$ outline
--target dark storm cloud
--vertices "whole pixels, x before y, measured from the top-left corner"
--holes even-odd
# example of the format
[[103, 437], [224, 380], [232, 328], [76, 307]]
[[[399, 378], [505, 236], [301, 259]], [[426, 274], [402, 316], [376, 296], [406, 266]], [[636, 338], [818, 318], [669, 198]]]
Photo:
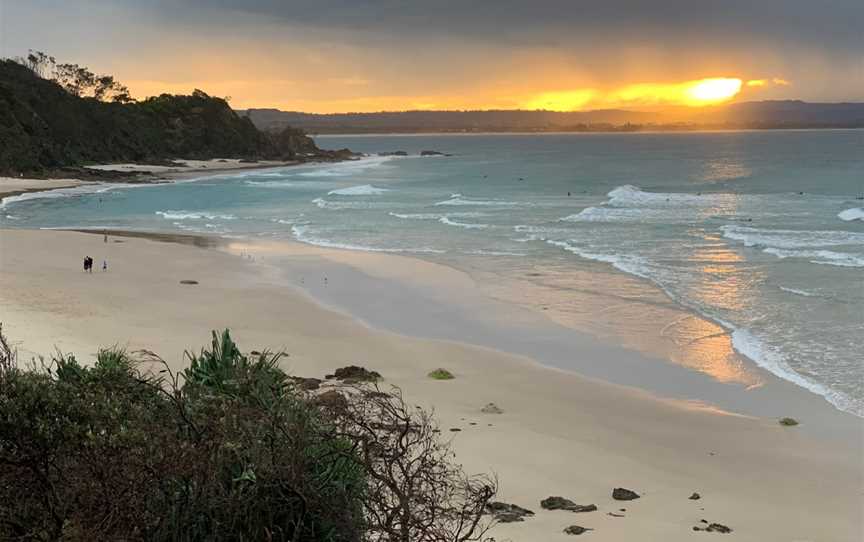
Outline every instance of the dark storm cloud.
[[566, 44], [584, 34], [595, 36], [602, 34], [629, 42], [645, 39], [692, 40], [726, 41], [732, 49], [741, 42], [782, 45], [792, 43], [864, 54], [864, 3], [860, 0], [736, 0], [714, 1], [658, 0], [495, 0], [416, 2], [389, 0], [301, 0], [288, 1], [266, 0], [163, 0], [149, 3], [167, 17], [192, 17], [199, 21], [240, 13], [302, 25], [312, 25], [402, 38], [448, 36], [468, 40], [524, 40], [530, 43]]
[[[864, 0], [473, 0], [404, 1], [377, 0], [0, 0], [0, 56], [21, 55], [32, 47], [134, 81], [140, 93], [181, 90], [193, 84], [206, 85], [247, 104], [293, 103], [306, 98], [361, 100], [391, 98], [395, 102], [513, 106], [540, 92], [588, 89], [612, 90], [633, 83], [672, 83], [711, 77], [738, 77], [745, 80], [783, 78], [793, 84], [746, 88], [748, 99], [796, 98], [833, 101], [864, 100]], [[374, 107], [394, 107], [376, 100]]]

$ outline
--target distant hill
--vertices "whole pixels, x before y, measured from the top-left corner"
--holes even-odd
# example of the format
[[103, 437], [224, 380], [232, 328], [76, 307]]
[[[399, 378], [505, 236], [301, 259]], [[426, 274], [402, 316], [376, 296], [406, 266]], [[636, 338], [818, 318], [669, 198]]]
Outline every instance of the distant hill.
[[262, 132], [249, 119], [237, 115], [225, 100], [197, 91], [188, 96], [163, 95], [131, 103], [112, 103], [75, 96], [53, 81], [40, 77], [29, 68], [11, 60], [0, 60], [0, 174], [42, 172], [89, 163], [108, 162], [148, 162], [181, 158], [201, 159], [220, 158], [275, 159], [285, 160], [314, 157], [329, 157], [333, 154], [319, 150], [313, 141], [299, 130], [282, 123], [277, 133]]
[[420, 111], [361, 113], [317, 114], [281, 111], [276, 109], [251, 109], [237, 112], [248, 117], [261, 129], [273, 130], [289, 124], [311, 133], [462, 132], [554, 131], [598, 131], [677, 130], [742, 128], [797, 128], [864, 127], [864, 103], [808, 103], [800, 101], [762, 101], [696, 108], [692, 107], [667, 108], [661, 111], [630, 111], [618, 109], [569, 112], [514, 110], [454, 111]]

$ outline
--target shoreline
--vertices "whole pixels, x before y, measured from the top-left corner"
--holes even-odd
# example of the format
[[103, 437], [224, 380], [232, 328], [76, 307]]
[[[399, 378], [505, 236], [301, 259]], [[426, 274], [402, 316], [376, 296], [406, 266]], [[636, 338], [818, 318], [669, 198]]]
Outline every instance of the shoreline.
[[[697, 375], [687, 375], [688, 372], [706, 373], [702, 369], [691, 367], [677, 359], [670, 359], [670, 352], [654, 352], [640, 348], [636, 349], [642, 358], [652, 358], [645, 362], [658, 364], [662, 376], [657, 376], [639, 364], [632, 364], [632, 373], [621, 379], [621, 370], [616, 375], [591, 367], [578, 367], [562, 366], [564, 343], [559, 340], [558, 360], [539, 358], [537, 348], [503, 348], [510, 352], [539, 359], [543, 366], [571, 371], [581, 375], [644, 389], [661, 397], [702, 401], [729, 411], [741, 411], [759, 416], [766, 416], [765, 402], [777, 402], [776, 397], [761, 401], [762, 405], [750, 405], [750, 394], [736, 390], [731, 392], [732, 399], [727, 398], [723, 385], [707, 394], [704, 380]], [[658, 290], [668, 303], [673, 304], [678, 312], [699, 320], [704, 320], [723, 330], [730, 343], [729, 348], [734, 350], [735, 355], [747, 361], [749, 373], [763, 373], [783, 383], [783, 387], [790, 388], [803, 400], [798, 405], [788, 399], [779, 403], [786, 405], [775, 412], [777, 417], [789, 415], [804, 417], [815, 408], [820, 422], [831, 421], [825, 416], [830, 416], [818, 401], [812, 401], [814, 396], [828, 405], [831, 412], [835, 411], [843, 415], [856, 416], [845, 412], [834, 406], [824, 395], [811, 390], [792, 379], [778, 375], [758, 361], [735, 349], [732, 343], [732, 332], [721, 323], [714, 322], [700, 313], [680, 304], [651, 282], [612, 270], [607, 270], [607, 274], [618, 275], [644, 284], [647, 288]], [[92, 233], [133, 236], [164, 240], [183, 239], [190, 244], [207, 247], [216, 247], [234, 242], [231, 238], [196, 233], [192, 234], [108, 229], [89, 230], [63, 227], [62, 230], [77, 231]], [[165, 179], [148, 184], [170, 183], [192, 178], [207, 178], [230, 172], [240, 172], [251, 169], [268, 169], [304, 165], [300, 162], [256, 164], [241, 164], [236, 160], [235, 167], [199, 169], [192, 171], [180, 171], [175, 168], [165, 172]], [[551, 319], [554, 324], [579, 333], [591, 335], [597, 342], [630, 349], [634, 346], [622, 342], [615, 337], [605, 336], [555, 320], [554, 311], [543, 314], [531, 307], [522, 307], [534, 313], [540, 319]], [[470, 344], [500, 348], [502, 340], [506, 343], [506, 337], [491, 337], [484, 341], [465, 340], [460, 337], [428, 335], [414, 330], [390, 326], [384, 324], [378, 328], [414, 336], [460, 340]], [[29, 192], [38, 192], [101, 183], [67, 179], [56, 183], [63, 183], [50, 186], [40, 186], [14, 193], [3, 193], [0, 183], [0, 198], [4, 201], [9, 197]], [[419, 255], [406, 256], [401, 257], [444, 266], [451, 269], [458, 269], [472, 277], [471, 272], [448, 263], [425, 258]], [[359, 312], [339, 305], [330, 305], [345, 310], [357, 318], [364, 318]], [[340, 251], [336, 248], [320, 247], [297, 242], [324, 251]], [[23, 180], [22, 181], [36, 183], [54, 183], [53, 180]], [[499, 298], [505, 303], [519, 305], [518, 300]], [[498, 300], [498, 296], [486, 291], [485, 296]], [[678, 393], [678, 386], [688, 390], [686, 394]], [[758, 377], [751, 386], [762, 386]], [[345, 250], [344, 253], [356, 253], [364, 251]], [[669, 385], [677, 378], [678, 385]], [[115, 163], [111, 168], [124, 166]], [[213, 165], [213, 161], [206, 161], [207, 165]], [[129, 166], [145, 168], [149, 166]], [[295, 243], [291, 240], [282, 243]], [[788, 409], [791, 404], [795, 410]], [[671, 369], [663, 366], [672, 365]]]
[[[759, 362], [735, 350], [735, 354], [746, 361], [749, 373], [761, 373], [780, 385], [780, 392], [752, 402], [750, 388], [764, 386], [764, 380], [733, 391], [728, 383], [712, 381], [711, 375], [668, 358], [668, 353], [653, 352], [628, 346], [613, 338], [558, 322], [548, 313], [541, 313], [533, 307], [519, 306], [517, 301], [498, 297], [488, 292], [483, 293], [484, 297], [530, 311], [539, 319], [546, 320], [573, 333], [582, 335], [584, 344], [586, 336], [597, 352], [605, 346], [630, 351], [634, 360], [642, 360], [629, 364], [628, 373], [610, 373], [590, 367], [570, 367], [538, 354], [536, 348], [515, 347], [503, 336], [489, 338], [485, 341], [470, 340], [457, 336], [437, 335], [367, 319], [357, 308], [324, 299], [324, 291], [316, 291], [295, 281], [292, 287], [302, 289], [319, 303], [348, 314], [379, 330], [432, 339], [454, 340], [475, 346], [502, 349], [514, 355], [523, 355], [535, 359], [540, 366], [620, 385], [629, 386], [672, 401], [687, 401], [708, 407], [760, 417], [770, 416], [765, 407], [771, 402], [786, 405], [772, 411], [776, 418], [790, 416], [806, 420], [811, 414], [819, 426], [831, 429], [821, 431], [824, 437], [849, 428], [851, 422], [843, 421], [835, 431], [832, 418], [849, 417], [855, 420], [851, 425], [861, 422], [861, 418], [836, 407], [824, 396], [788, 379], [775, 374]], [[63, 227], [53, 231], [72, 231], [91, 234], [133, 237], [225, 250], [231, 245], [244, 241], [217, 234], [143, 231], [111, 229], [83, 229]], [[613, 269], [605, 272], [642, 283], [648, 288], [657, 290], [679, 312], [697, 319], [707, 319], [704, 315], [680, 304], [651, 282]], [[275, 244], [303, 246], [320, 253], [341, 253], [350, 259], [351, 255], [376, 254], [364, 251], [325, 247], [293, 240], [280, 240]], [[386, 258], [403, 259], [453, 270], [475, 279], [472, 273], [448, 263], [425, 258], [420, 255], [404, 255], [384, 254]], [[264, 246], [259, 242], [247, 237], [250, 244], [249, 253]], [[711, 320], [707, 320], [723, 330], [731, 342], [731, 331]], [[210, 170], [203, 178], [219, 175], [224, 171]], [[563, 357], [563, 344], [559, 339], [558, 358]], [[62, 188], [56, 187], [29, 190], [35, 192]], [[713, 391], [706, 388], [706, 384], [718, 384]], [[360, 275], [368, 271], [354, 265]], [[174, 182], [190, 175], [184, 175], [168, 182]], [[227, 171], [238, 171], [246, 168], [234, 168]], [[284, 167], [269, 165], [262, 168]]]
[[[178, 163], [186, 163], [186, 166], [168, 166], [156, 164], [119, 163], [82, 166], [81, 171], [89, 170], [100, 177], [91, 179], [61, 178], [0, 177], [0, 201], [27, 193], [44, 192], [87, 185], [121, 184], [134, 185], [154, 185], [222, 175], [229, 173], [288, 167], [346, 161], [347, 160], [310, 160], [241, 162], [237, 159], [212, 159], [208, 160], [177, 160]], [[6, 184], [22, 185], [18, 188], [10, 188]]]
[[[648, 393], [658, 400], [735, 415], [775, 420], [789, 415], [803, 422], [802, 431], [823, 438], [844, 441], [846, 434], [864, 429], [864, 420], [831, 404], [825, 397], [778, 376], [741, 354], [761, 382], [749, 385], [726, 382], [680, 363], [620, 344], [614, 340], [560, 324], [536, 310], [492, 297], [479, 289], [476, 277], [466, 271], [443, 263], [417, 257], [320, 247], [296, 241], [265, 242], [203, 234], [180, 234], [108, 230], [109, 235], [177, 243], [239, 255], [267, 268], [275, 282], [304, 293], [315, 303], [360, 321], [373, 330], [409, 337], [456, 342], [473, 347], [490, 348], [528, 359], [539, 367]], [[599, 358], [609, 360], [601, 366], [563, 363], [574, 346]], [[399, 313], [399, 304], [407, 301], [435, 315], [437, 320], [449, 320], [449, 326], [418, 316]], [[477, 324], [489, 314], [500, 315], [487, 327]], [[329, 283], [316, 284], [309, 276], [330, 276]], [[505, 320], [525, 322], [522, 326], [504, 326]], [[679, 305], [681, 311], [699, 319], [699, 314]], [[103, 230], [66, 230], [101, 235]], [[365, 290], [375, 293], [373, 299], [356, 292]], [[363, 309], [376, 304], [380, 314]], [[529, 334], [539, 337], [534, 341], [523, 338]]]
[[[573, 521], [595, 529], [592, 540], [691, 540], [693, 527], [703, 518], [729, 525], [740, 540], [849, 540], [861, 533], [861, 496], [860, 441], [844, 446], [828, 445], [795, 428], [782, 428], [774, 420], [735, 416], [660, 400], [640, 391], [540, 366], [527, 357], [450, 341], [419, 339], [370, 328], [347, 315], [318, 305], [310, 295], [286, 287], [265, 256], [263, 264], [222, 251], [132, 237], [107, 245], [113, 263], [108, 274], [81, 274], [77, 254], [107, 249], [100, 236], [64, 231], [0, 230], [5, 255], [0, 262], [0, 316], [11, 339], [22, 341], [23, 352], [75, 351], [84, 359], [100, 344], [124, 343], [131, 349], [150, 347], [175, 365], [184, 349], [206, 341], [210, 330], [229, 326], [243, 348], [288, 347], [287, 370], [300, 376], [319, 376], [337, 366], [356, 363], [382, 372], [386, 383], [400, 386], [410, 402], [435, 407], [442, 429], [457, 427], [454, 444], [458, 459], [469, 472], [497, 472], [503, 486], [499, 499], [534, 509], [538, 515], [519, 524], [500, 524], [491, 534], [497, 538], [517, 540], [568, 540], [560, 531]], [[601, 511], [577, 516], [537, 509], [540, 497], [559, 495], [599, 506]], [[611, 501], [609, 490], [621, 486], [636, 489], [644, 498], [627, 504]], [[450, 368], [458, 378], [449, 382], [430, 381], [424, 374], [438, 365]], [[493, 401], [505, 411], [503, 415], [483, 415], [478, 409]], [[195, 287], [177, 284], [183, 277], [201, 280]], [[624, 505], [625, 519], [605, 514]], [[809, 520], [776, 522], [780, 514]], [[365, 255], [386, 268], [390, 259]], [[298, 260], [310, 260], [311, 250], [299, 250]], [[695, 490], [704, 496], [699, 502], [686, 499]]]

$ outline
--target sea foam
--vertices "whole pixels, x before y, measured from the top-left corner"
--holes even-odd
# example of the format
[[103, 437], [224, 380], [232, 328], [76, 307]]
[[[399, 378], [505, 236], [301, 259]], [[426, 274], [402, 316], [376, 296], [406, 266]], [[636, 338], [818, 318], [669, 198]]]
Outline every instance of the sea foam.
[[721, 227], [724, 237], [738, 241], [749, 247], [760, 246], [789, 249], [849, 245], [864, 245], [864, 233], [826, 230], [806, 230], [760, 229], [735, 225], [725, 225]]
[[328, 195], [354, 196], [379, 195], [388, 192], [388, 189], [376, 187], [368, 184], [333, 190], [328, 192]]
[[172, 210], [166, 211], [156, 211], [155, 214], [169, 220], [200, 220], [204, 219], [209, 220], [234, 220], [238, 217], [228, 214], [218, 214], [196, 211]]
[[864, 221], [864, 208], [851, 208], [841, 212], [837, 215], [841, 220], [848, 221], [859, 220]]

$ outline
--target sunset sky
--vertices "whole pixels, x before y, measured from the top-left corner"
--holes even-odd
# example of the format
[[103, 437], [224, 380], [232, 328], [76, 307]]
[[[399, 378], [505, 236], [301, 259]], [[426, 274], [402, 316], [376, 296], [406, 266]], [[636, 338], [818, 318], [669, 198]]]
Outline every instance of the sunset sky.
[[864, 3], [860, 0], [731, 0], [721, 1], [673, 0], [545, 0], [517, 1], [499, 0], [416, 2], [360, 0], [87, 0], [0, 0], [0, 56], [23, 55], [30, 49], [44, 50], [63, 61], [87, 65], [96, 72], [115, 74], [138, 98], [163, 92], [186, 93], [197, 87], [213, 95], [230, 96], [234, 108], [265, 107], [315, 112], [441, 109], [539, 108], [563, 110], [701, 105], [733, 100], [800, 99], [811, 101], [864, 101]]

